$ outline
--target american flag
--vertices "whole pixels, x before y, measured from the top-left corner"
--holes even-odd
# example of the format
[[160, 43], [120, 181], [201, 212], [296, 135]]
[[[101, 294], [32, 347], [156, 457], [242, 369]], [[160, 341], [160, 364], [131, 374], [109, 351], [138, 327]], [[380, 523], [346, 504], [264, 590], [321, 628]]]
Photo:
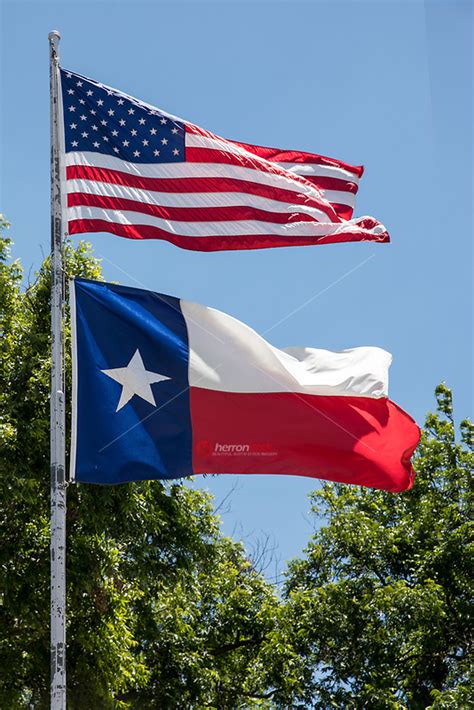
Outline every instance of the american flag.
[[307, 245], [351, 241], [390, 241], [385, 227], [371, 217], [351, 218], [362, 168], [311, 153], [258, 146], [225, 139], [103, 84], [61, 68], [61, 97], [64, 122], [62, 164], [63, 190], [67, 203], [67, 229], [69, 234], [108, 232], [131, 239], [164, 239], [182, 248], [205, 251]]

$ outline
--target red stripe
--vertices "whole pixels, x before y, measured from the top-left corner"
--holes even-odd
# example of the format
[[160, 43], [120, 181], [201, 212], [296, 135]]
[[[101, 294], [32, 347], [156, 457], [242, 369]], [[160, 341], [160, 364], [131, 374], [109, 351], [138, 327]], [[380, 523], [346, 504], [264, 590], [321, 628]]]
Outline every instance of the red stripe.
[[[272, 161], [278, 162], [283, 159], [289, 162], [295, 162], [316, 164], [344, 169], [353, 172], [358, 178], [362, 173], [364, 168], [353, 166], [328, 158], [307, 153], [301, 153], [293, 151], [282, 152], [275, 149], [228, 141], [230, 143], [243, 147], [259, 157]], [[238, 165], [262, 170], [262, 165], [245, 159], [245, 157], [225, 152], [225, 149], [196, 148], [187, 146], [186, 151], [186, 159], [190, 162], [205, 162]], [[300, 175], [292, 170], [284, 173], [288, 176], [288, 172], [293, 176], [302, 178], [318, 189], [335, 190], [357, 194], [358, 190], [358, 184], [343, 177], [339, 178], [310, 175]], [[191, 132], [208, 137], [217, 138], [203, 129], [198, 129]], [[351, 219], [353, 208], [345, 209], [344, 213]], [[224, 139], [218, 139], [225, 143]]]
[[355, 195], [358, 191], [358, 184], [346, 180], [330, 177], [326, 177], [314, 175], [305, 175], [304, 178], [320, 189], [341, 191], [350, 193]]
[[[332, 235], [321, 237], [294, 236], [286, 238], [273, 235], [204, 236], [200, 237], [193, 237], [171, 234], [158, 227], [143, 225], [124, 225], [97, 219], [79, 219], [68, 222], [69, 233], [73, 234], [97, 232], [107, 232], [127, 238], [139, 240], [148, 239], [162, 239], [182, 248], [199, 251], [244, 250], [264, 248], [313, 245], [359, 241], [390, 242], [387, 231], [377, 235], [368, 234], [364, 235], [359, 232], [347, 232], [336, 236]], [[367, 220], [364, 228], [370, 228], [369, 223], [375, 224], [374, 220]]]
[[320, 208], [319, 200], [297, 192], [244, 180], [223, 177], [205, 178], [152, 178], [135, 175], [121, 171], [88, 166], [74, 165], [66, 167], [66, 179], [84, 179], [112, 184], [117, 184], [146, 190], [169, 193], [204, 193], [237, 192], [256, 195], [286, 203], [305, 205], [311, 207]]
[[[218, 150], [203, 148], [186, 147], [186, 162], [193, 163], [204, 163], [223, 164], [243, 167], [278, 176], [288, 179], [297, 184], [308, 187], [314, 190], [315, 188], [314, 182], [310, 182], [304, 177], [270, 164], [263, 164], [245, 155], [238, 155]], [[314, 201], [321, 210], [325, 212], [331, 221], [336, 221], [334, 218], [334, 212], [329, 203], [322, 199], [320, 201], [316, 195], [312, 195]]]
[[351, 220], [353, 213], [353, 209], [351, 206], [343, 204], [331, 203], [336, 213], [341, 220]]
[[359, 178], [362, 176], [364, 170], [363, 166], [354, 166], [335, 159], [324, 156], [299, 151], [287, 150], [282, 150], [274, 148], [257, 146], [241, 143], [235, 143], [252, 153], [269, 161], [282, 163], [286, 162], [308, 164], [313, 164], [330, 167], [339, 168], [352, 173]]
[[277, 213], [246, 206], [237, 206], [194, 208], [190, 207], [182, 208], [162, 206], [128, 199], [85, 193], [69, 193], [67, 197], [69, 206], [85, 205], [117, 210], [137, 212], [175, 221], [225, 221], [248, 220], [260, 220], [266, 222], [281, 224], [287, 224], [297, 221], [318, 222], [314, 217], [306, 213]]
[[195, 473], [280, 474], [298, 475], [366, 486], [392, 491], [402, 491], [411, 487], [414, 475], [410, 460], [419, 440], [419, 430], [415, 422], [395, 404], [388, 400], [371, 398], [304, 395], [289, 393], [274, 393], [256, 394], [221, 392], [190, 387], [190, 401], [193, 435], [193, 469]]
[[[326, 178], [315, 176], [306, 176], [308, 181], [312, 182], [317, 188], [324, 190], [335, 190], [356, 195], [358, 191], [358, 186], [357, 184], [332, 178]], [[337, 203], [328, 199], [326, 195], [324, 195], [326, 200], [327, 198], [337, 215], [341, 220], [350, 220], [353, 216], [354, 207], [350, 205]]]
[[[352, 194], [356, 194], [358, 190], [358, 185], [354, 183], [346, 182], [332, 178], [325, 178], [306, 176], [309, 181], [314, 183], [317, 188], [324, 189], [338, 190]], [[336, 203], [331, 200], [328, 200], [339, 218], [342, 220], [352, 220], [354, 207], [350, 205], [344, 204]]]
[[276, 148], [254, 145], [221, 138], [210, 132], [200, 128], [192, 124], [186, 124], [186, 131], [193, 134], [208, 137], [226, 142], [243, 148], [260, 157], [273, 162], [296, 162], [323, 165], [343, 169], [353, 173], [360, 178], [363, 174], [364, 170], [363, 166], [354, 166], [338, 160], [329, 157], [302, 151], [288, 150], [283, 150]]

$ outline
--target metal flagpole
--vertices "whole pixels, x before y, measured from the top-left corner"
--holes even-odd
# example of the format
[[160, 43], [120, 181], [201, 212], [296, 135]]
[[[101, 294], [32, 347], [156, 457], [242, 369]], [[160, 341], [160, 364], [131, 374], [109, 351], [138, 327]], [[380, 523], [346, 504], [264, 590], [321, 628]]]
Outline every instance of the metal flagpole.
[[59, 87], [59, 63], [58, 48], [60, 37], [59, 32], [53, 31], [48, 34], [50, 55], [50, 115], [51, 137], [51, 329], [52, 353], [50, 416], [51, 513], [51, 541], [50, 545], [51, 585], [51, 710], [66, 710], [66, 635], [65, 631], [66, 611], [65, 563], [66, 539], [65, 424], [64, 378], [63, 365], [63, 289], [62, 238], [62, 212], [60, 182]]

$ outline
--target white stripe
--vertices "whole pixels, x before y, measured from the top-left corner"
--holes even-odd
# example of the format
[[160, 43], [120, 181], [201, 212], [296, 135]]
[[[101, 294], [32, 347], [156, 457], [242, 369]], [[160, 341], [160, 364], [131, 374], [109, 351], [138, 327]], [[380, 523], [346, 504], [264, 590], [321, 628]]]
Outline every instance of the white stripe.
[[186, 147], [201, 148], [216, 150], [237, 155], [241, 155], [252, 158], [258, 157], [243, 147], [232, 142], [218, 137], [219, 136], [206, 136], [194, 134], [186, 131], [185, 136], [185, 141]]
[[378, 234], [386, 230], [382, 225], [378, 225], [371, 230], [361, 229], [356, 225], [360, 219], [336, 223], [324, 222], [292, 222], [288, 224], [278, 224], [256, 220], [219, 221], [203, 222], [174, 221], [136, 212], [114, 210], [83, 206], [68, 207], [68, 220], [85, 219], [99, 219], [124, 225], [139, 225], [159, 227], [170, 234], [193, 237], [210, 236], [274, 235], [284, 237], [319, 237], [330, 235], [342, 234], [348, 231], [359, 231], [363, 234]]
[[278, 165], [287, 171], [303, 176], [313, 176], [334, 178], [358, 184], [359, 182], [359, 177], [354, 173], [342, 168], [334, 166], [325, 166], [316, 164], [302, 163], [278, 162], [277, 165]]
[[[331, 213], [333, 208], [322, 196], [321, 192], [309, 184], [296, 182], [289, 176], [282, 175], [239, 166], [209, 163], [167, 163], [155, 164], [127, 162], [115, 157], [94, 152], [85, 151], [83, 152], [70, 152], [66, 154], [66, 165], [79, 165], [116, 170], [128, 173], [135, 176], [166, 179], [181, 178], [222, 178], [239, 179], [283, 189], [288, 190], [314, 198], [326, 204]], [[334, 212], [334, 220], [338, 219]]]
[[259, 157], [250, 150], [226, 140], [218, 137], [214, 137], [198, 135], [186, 132], [185, 139], [186, 147], [202, 148], [244, 156], [273, 165], [277, 165], [283, 169], [304, 177], [305, 175], [331, 177], [358, 183], [359, 179], [357, 175], [349, 170], [334, 166], [324, 166], [312, 163], [278, 162]]
[[291, 348], [280, 350], [272, 346], [249, 326], [222, 312], [197, 304], [181, 300], [180, 304], [187, 326], [189, 346], [189, 385], [206, 389], [241, 393], [290, 392], [320, 395], [355, 396], [379, 398], [388, 396], [388, 371], [391, 361], [391, 355], [382, 349], [374, 347], [363, 347], [336, 352], [311, 348]]
[[220, 193], [165, 193], [140, 189], [114, 184], [104, 183], [99, 181], [78, 179], [70, 179], [68, 183], [68, 193], [85, 193], [123, 199], [131, 199], [138, 202], [168, 207], [193, 208], [211, 208], [248, 206], [273, 212], [293, 214], [302, 213], [313, 215], [316, 220], [328, 221], [325, 213], [315, 208], [303, 205], [296, 205], [255, 195], [234, 192]]
[[342, 204], [347, 205], [354, 208], [356, 200], [355, 194], [348, 192], [344, 191], [328, 190], [320, 189], [325, 198], [332, 204]]

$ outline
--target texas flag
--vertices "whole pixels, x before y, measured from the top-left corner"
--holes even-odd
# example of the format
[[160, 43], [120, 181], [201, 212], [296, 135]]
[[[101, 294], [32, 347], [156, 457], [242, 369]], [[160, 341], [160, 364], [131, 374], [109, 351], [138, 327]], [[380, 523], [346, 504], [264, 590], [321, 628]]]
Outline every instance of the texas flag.
[[218, 310], [150, 291], [77, 278], [71, 282], [71, 306], [73, 349], [73, 376], [71, 480], [88, 483], [111, 484], [147, 479], [174, 479], [200, 473], [271, 474], [299, 475], [396, 491], [411, 488], [414, 475], [410, 460], [419, 440], [419, 429], [410, 416], [388, 399], [388, 371], [392, 355], [377, 347], [361, 347], [335, 352], [309, 347], [275, 348], [250, 327]]

